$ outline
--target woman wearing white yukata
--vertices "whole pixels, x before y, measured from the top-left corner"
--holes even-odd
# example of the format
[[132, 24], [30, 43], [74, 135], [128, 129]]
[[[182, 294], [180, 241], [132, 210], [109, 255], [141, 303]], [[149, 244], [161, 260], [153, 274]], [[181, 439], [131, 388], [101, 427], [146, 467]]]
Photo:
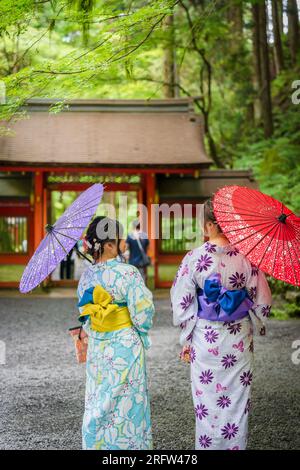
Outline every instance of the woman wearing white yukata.
[[149, 346], [148, 331], [151, 327], [154, 309], [151, 291], [147, 289], [137, 268], [122, 262], [121, 250], [126, 246], [122, 239], [121, 228], [118, 222], [104, 217], [96, 217], [87, 230], [86, 240], [88, 251], [93, 257], [95, 262], [82, 273], [78, 288], [80, 315], [79, 319], [85, 323], [84, 328], [88, 335], [88, 347], [86, 369], [86, 385], [85, 408], [82, 431], [83, 449], [104, 450], [147, 450], [152, 448], [151, 422], [145, 359], [145, 351]]
[[253, 377], [253, 324], [263, 336], [265, 333], [264, 322], [270, 313], [271, 303], [271, 293], [264, 274], [254, 266], [233, 246], [229, 242], [218, 225], [214, 215], [212, 201], [208, 200], [204, 207], [204, 218], [205, 234], [209, 240], [200, 247], [188, 253], [184, 258], [176, 276], [171, 292], [174, 325], [181, 327], [180, 343], [185, 346], [183, 355], [188, 354], [191, 370], [191, 380], [196, 424], [195, 449], [220, 450], [241, 450], [247, 447], [248, 416], [251, 405], [251, 385]]

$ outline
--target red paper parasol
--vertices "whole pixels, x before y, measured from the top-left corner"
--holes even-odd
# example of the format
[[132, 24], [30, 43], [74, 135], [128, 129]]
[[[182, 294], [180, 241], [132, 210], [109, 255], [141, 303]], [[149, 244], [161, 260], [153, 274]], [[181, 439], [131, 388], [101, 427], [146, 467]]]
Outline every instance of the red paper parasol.
[[218, 223], [229, 241], [239, 249], [252, 263], [263, 271], [276, 278], [297, 286], [300, 286], [300, 218], [280, 202], [273, 198], [256, 190], [239, 186], [226, 186], [217, 191], [213, 200], [214, 212]]

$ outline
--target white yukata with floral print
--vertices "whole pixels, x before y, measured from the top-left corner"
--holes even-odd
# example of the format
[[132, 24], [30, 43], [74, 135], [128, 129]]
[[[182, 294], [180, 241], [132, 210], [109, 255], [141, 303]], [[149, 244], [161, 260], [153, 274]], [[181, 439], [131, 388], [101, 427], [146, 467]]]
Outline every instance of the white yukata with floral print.
[[[220, 450], [241, 450], [247, 448], [248, 416], [251, 404], [250, 392], [253, 375], [253, 325], [263, 334], [265, 320], [270, 313], [271, 303], [271, 293], [264, 274], [254, 266], [232, 245], [221, 247], [208, 242], [198, 248], [188, 253], [184, 258], [176, 276], [171, 292], [174, 325], [181, 327], [180, 344], [190, 345], [191, 379], [196, 424], [195, 449]], [[199, 318], [199, 308], [196, 290], [204, 287], [205, 280], [214, 275], [219, 276], [221, 287], [230, 290], [244, 289], [253, 303], [251, 311], [242, 319], [231, 322], [215, 321]]]
[[78, 287], [78, 296], [80, 300], [86, 289], [100, 285], [112, 296], [114, 303], [126, 304], [129, 310], [133, 326], [115, 331], [102, 333], [92, 330], [88, 319], [84, 327], [89, 337], [86, 370], [86, 385], [85, 408], [82, 431], [83, 441], [83, 449], [104, 450], [145, 450], [152, 449], [151, 423], [145, 359], [145, 351], [150, 345], [147, 332], [151, 328], [154, 311], [152, 294], [146, 287], [140, 273], [135, 267], [121, 262], [116, 258], [103, 263], [99, 263], [91, 266], [82, 274]]

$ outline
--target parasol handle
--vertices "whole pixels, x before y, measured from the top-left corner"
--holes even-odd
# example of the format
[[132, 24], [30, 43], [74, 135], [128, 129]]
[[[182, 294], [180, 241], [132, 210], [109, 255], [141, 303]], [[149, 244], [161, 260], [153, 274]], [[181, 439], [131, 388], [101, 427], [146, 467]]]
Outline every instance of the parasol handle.
[[92, 264], [92, 261], [86, 256], [77, 248], [75, 248], [77, 254], [82, 257], [88, 261]]

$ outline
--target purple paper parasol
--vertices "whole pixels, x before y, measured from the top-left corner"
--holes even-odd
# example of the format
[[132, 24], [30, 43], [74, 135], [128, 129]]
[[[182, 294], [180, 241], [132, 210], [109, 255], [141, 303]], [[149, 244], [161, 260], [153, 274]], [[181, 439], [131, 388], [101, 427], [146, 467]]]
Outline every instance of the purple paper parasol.
[[75, 245], [86, 228], [90, 220], [95, 213], [103, 194], [103, 184], [94, 184], [79, 196], [56, 222], [54, 225], [47, 225], [46, 228], [47, 233], [30, 260], [23, 273], [20, 283], [19, 289], [21, 293], [26, 293], [32, 290], [42, 282], [48, 275], [52, 273], [57, 266], [66, 256]]

